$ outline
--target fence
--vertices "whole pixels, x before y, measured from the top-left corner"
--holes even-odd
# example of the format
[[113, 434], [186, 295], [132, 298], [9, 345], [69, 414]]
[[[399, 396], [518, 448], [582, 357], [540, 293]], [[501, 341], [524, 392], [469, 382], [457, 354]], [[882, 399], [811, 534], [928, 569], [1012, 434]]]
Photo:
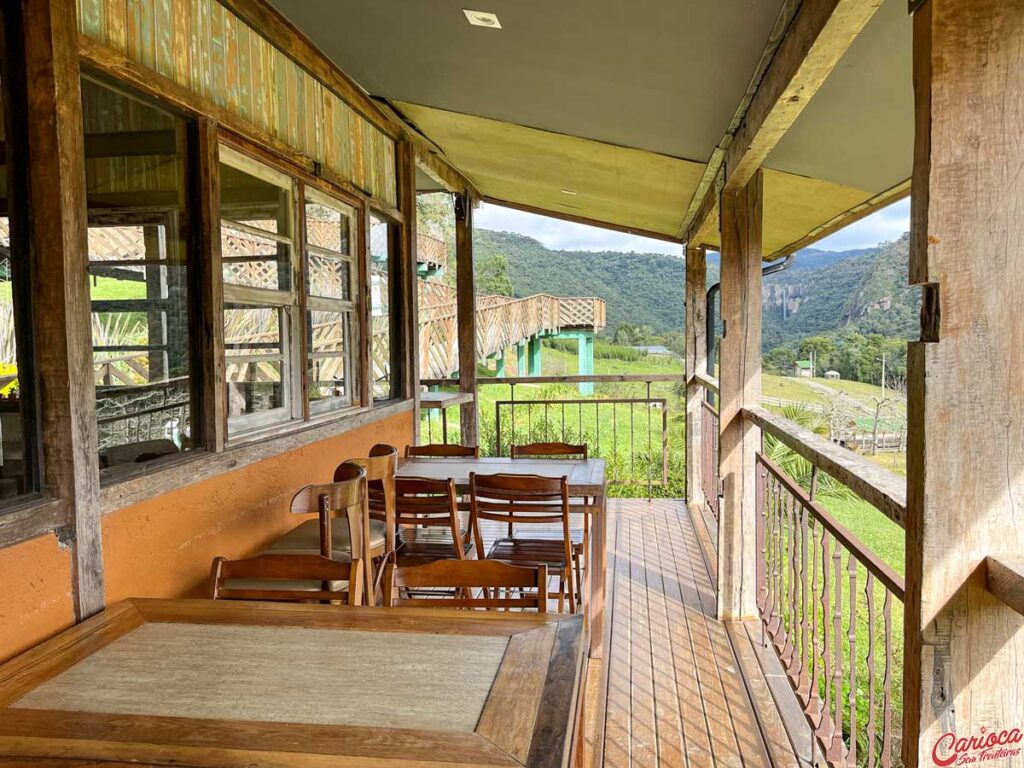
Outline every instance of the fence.
[[[815, 498], [821, 466], [850, 478], [846, 485], [869, 493], [879, 514], [899, 522], [904, 502], [882, 482], [849, 463], [858, 458], [818, 437], [802, 435], [796, 426], [786, 426], [776, 416], [757, 410], [745, 413], [764, 429], [812, 463], [809, 488], [804, 488], [763, 453], [756, 455], [757, 597], [763, 632], [777, 653], [813, 734], [815, 744], [828, 766], [899, 766], [902, 713], [903, 619], [904, 581], [895, 571], [844, 526]], [[829, 482], [836, 485], [834, 473]]]
[[704, 499], [715, 520], [719, 520], [720, 490], [719, 463], [719, 416], [717, 410], [706, 400], [702, 400], [703, 412], [701, 422], [701, 483]]
[[[606, 475], [619, 494], [682, 496], [683, 488], [682, 404], [676, 391], [684, 376], [673, 374], [640, 374], [636, 375], [612, 375], [482, 378], [478, 380], [477, 402], [480, 416], [480, 448], [484, 456], [509, 456], [511, 445], [543, 441], [556, 441], [588, 444], [590, 456], [606, 460]], [[428, 415], [421, 431], [426, 440], [441, 440]], [[593, 383], [598, 390], [594, 396], [575, 396], [576, 386], [585, 383]], [[450, 418], [448, 439], [457, 441], [457, 419]], [[452, 380], [424, 380], [424, 385], [453, 384]]]

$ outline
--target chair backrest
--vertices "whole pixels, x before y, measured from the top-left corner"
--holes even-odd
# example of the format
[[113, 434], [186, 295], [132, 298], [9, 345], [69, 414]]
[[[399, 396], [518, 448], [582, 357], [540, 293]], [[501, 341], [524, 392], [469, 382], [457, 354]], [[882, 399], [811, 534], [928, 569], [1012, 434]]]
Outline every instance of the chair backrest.
[[393, 510], [394, 500], [394, 483], [398, 465], [399, 452], [397, 448], [384, 444], [377, 444], [371, 448], [368, 458], [351, 458], [339, 466], [335, 473], [336, 480], [345, 463], [357, 464], [366, 470], [370, 517], [385, 521], [389, 505]]
[[457, 538], [459, 525], [456, 489], [454, 480], [411, 477], [396, 478], [395, 489], [395, 525], [436, 526], [451, 527]]
[[[362, 601], [363, 581], [363, 561], [357, 558], [351, 562], [340, 562], [316, 555], [267, 554], [247, 559], [234, 560], [218, 557], [213, 560], [208, 593], [212, 599], [287, 601], [341, 601], [349, 605], [360, 605]], [[287, 581], [321, 582], [319, 589], [288, 589]], [[266, 586], [246, 584], [237, 588], [229, 588], [224, 585], [231, 580], [237, 580], [266, 582]], [[329, 582], [348, 582], [348, 590], [340, 591], [326, 589]], [[283, 582], [275, 588], [274, 582]]]
[[[543, 614], [547, 609], [547, 567], [543, 564], [529, 567], [515, 566], [494, 560], [453, 560], [436, 561], [427, 565], [399, 568], [390, 563], [386, 566], [384, 576], [384, 603], [385, 607], [410, 606], [449, 608], [532, 608]], [[445, 588], [454, 590], [454, 597], [440, 595], [436, 598], [399, 598], [400, 588], [411, 589]], [[482, 591], [482, 597], [472, 597], [474, 588]], [[506, 590], [504, 598], [497, 591], [492, 595], [490, 590]], [[511, 590], [519, 590], [518, 597], [511, 596]], [[521, 590], [535, 590], [528, 593]]]
[[334, 483], [308, 485], [300, 489], [292, 499], [290, 511], [297, 514], [315, 514], [319, 515], [321, 550], [321, 556], [332, 557], [332, 519], [335, 515], [344, 516], [349, 527], [353, 553], [359, 551], [368, 522], [363, 519], [367, 500], [366, 469], [354, 463], [344, 463], [336, 469]]
[[417, 446], [408, 445], [405, 450], [405, 457], [435, 457], [466, 458], [479, 458], [480, 454], [479, 446], [465, 446], [457, 444], [429, 444]]
[[568, 484], [566, 477], [544, 477], [535, 475], [502, 474], [486, 475], [470, 473], [470, 521], [478, 553], [483, 551], [482, 520], [506, 524], [511, 537], [515, 525], [560, 523], [562, 528], [565, 562], [571, 562], [571, 547]]
[[560, 442], [541, 442], [511, 446], [511, 458], [529, 457], [534, 458], [574, 458], [588, 460], [588, 446], [584, 444], [579, 445]]

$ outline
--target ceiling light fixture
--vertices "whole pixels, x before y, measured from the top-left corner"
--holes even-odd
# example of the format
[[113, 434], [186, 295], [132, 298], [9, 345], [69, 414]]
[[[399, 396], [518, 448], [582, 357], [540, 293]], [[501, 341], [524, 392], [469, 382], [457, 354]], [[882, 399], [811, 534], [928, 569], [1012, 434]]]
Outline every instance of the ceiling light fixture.
[[566, 189], [560, 189], [561, 193], [567, 195], [574, 196], [578, 195], [576, 190]]
[[464, 9], [463, 11], [467, 19], [471, 25], [496, 29], [502, 29], [501, 25], [496, 14], [489, 12]]

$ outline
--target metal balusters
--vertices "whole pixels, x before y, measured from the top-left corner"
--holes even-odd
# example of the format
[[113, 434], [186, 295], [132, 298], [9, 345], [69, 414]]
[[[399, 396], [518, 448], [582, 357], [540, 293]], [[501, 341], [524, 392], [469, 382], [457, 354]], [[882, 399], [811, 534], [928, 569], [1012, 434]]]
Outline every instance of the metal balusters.
[[848, 641], [849, 681], [848, 699], [850, 734], [847, 761], [849, 765], [856, 765], [857, 703], [856, 695], [857, 689], [856, 649], [857, 581], [857, 563], [852, 553], [848, 553], [847, 560], [847, 566], [849, 577], [849, 609], [847, 637]]
[[874, 656], [875, 630], [874, 589], [874, 575], [868, 570], [865, 582], [865, 598], [867, 618], [867, 646], [866, 659], [868, 674], [868, 706], [866, 730], [867, 768], [875, 768], [876, 760], [876, 746], [875, 742], [876, 724], [875, 712], [876, 708], [876, 664]]
[[833, 697], [834, 706], [832, 712], [834, 719], [831, 748], [826, 753], [827, 758], [838, 762], [842, 760], [844, 752], [843, 737], [843, 692], [842, 613], [842, 555], [838, 540], [832, 555], [834, 575], [833, 633], [834, 649], [834, 656], [832, 673]]
[[892, 738], [893, 718], [892, 695], [892, 658], [893, 654], [891, 605], [892, 599], [892, 593], [886, 590], [883, 606], [885, 641], [885, 662], [883, 682], [884, 693], [883, 703], [883, 734], [881, 760], [882, 768], [890, 768], [892, 764]]

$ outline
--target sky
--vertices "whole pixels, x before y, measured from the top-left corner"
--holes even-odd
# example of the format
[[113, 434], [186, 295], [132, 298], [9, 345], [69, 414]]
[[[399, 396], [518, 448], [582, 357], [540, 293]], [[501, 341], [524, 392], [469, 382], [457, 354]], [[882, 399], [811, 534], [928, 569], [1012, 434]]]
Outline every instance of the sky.
[[[648, 252], [682, 255], [681, 246], [667, 242], [569, 222], [484, 203], [474, 216], [474, 225], [480, 228], [514, 232], [532, 237], [553, 250], [627, 251]], [[896, 239], [909, 229], [909, 198], [905, 198], [856, 222], [815, 244], [815, 248], [838, 251], [871, 247], [883, 241]]]

